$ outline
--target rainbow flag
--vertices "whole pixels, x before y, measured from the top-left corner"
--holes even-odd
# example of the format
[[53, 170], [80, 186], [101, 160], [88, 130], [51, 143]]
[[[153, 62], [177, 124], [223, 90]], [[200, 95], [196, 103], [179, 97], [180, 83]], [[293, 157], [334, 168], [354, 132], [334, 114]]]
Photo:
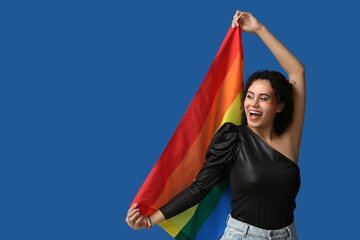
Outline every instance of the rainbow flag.
[[[241, 123], [241, 92], [243, 84], [243, 56], [241, 40], [241, 31], [239, 27], [230, 28], [203, 82], [171, 139], [164, 151], [140, 189], [132, 204], [138, 203], [141, 214], [150, 215], [191, 184], [202, 167], [205, 160], [205, 154], [212, 137], [219, 128], [226, 122], [232, 122], [238, 125]], [[219, 239], [225, 228], [226, 218], [230, 211], [230, 202], [229, 181], [226, 179], [213, 188], [211, 192], [197, 205], [187, 210], [182, 213], [159, 224], [167, 232], [176, 239]]]

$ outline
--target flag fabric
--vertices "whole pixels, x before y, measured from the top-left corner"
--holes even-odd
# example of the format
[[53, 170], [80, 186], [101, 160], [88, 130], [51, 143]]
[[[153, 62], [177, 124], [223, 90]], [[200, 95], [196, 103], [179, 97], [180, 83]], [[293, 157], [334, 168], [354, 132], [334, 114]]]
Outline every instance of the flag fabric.
[[[243, 84], [243, 55], [241, 39], [241, 31], [239, 27], [233, 28], [231, 26], [203, 82], [167, 146], [143, 184], [131, 205], [137, 203], [140, 209], [140, 213], [144, 215], [150, 215], [191, 184], [202, 167], [205, 160], [205, 154], [212, 137], [219, 128], [226, 122], [231, 122], [239, 125], [241, 121], [241, 92]], [[159, 224], [165, 230], [174, 238], [179, 240], [202, 239], [219, 239], [225, 228], [226, 222], [226, 217], [230, 212], [230, 199], [229, 180], [227, 179], [214, 187], [210, 193], [197, 205]]]

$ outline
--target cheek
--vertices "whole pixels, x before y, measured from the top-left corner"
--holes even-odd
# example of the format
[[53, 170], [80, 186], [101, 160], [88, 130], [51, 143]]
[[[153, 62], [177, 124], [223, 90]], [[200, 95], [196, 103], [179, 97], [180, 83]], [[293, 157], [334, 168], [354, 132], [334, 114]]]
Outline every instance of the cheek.
[[276, 103], [275, 98], [271, 98], [270, 101], [266, 102], [271, 105], [275, 105]]
[[271, 105], [276, 105], [276, 99], [274, 93], [268, 93], [271, 97], [271, 98], [267, 103]]
[[248, 106], [249, 105], [247, 100], [245, 98], [243, 105], [245, 112]]

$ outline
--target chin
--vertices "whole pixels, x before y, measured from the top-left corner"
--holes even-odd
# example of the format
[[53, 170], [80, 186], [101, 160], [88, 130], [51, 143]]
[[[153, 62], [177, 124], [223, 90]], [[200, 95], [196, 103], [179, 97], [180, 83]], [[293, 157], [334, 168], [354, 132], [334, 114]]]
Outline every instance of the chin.
[[249, 127], [256, 128], [262, 128], [266, 126], [266, 124], [262, 121], [258, 121], [254, 122], [256, 121], [247, 120], [247, 124]]
[[249, 122], [248, 120], [247, 125], [250, 127], [256, 128], [261, 127], [261, 124]]

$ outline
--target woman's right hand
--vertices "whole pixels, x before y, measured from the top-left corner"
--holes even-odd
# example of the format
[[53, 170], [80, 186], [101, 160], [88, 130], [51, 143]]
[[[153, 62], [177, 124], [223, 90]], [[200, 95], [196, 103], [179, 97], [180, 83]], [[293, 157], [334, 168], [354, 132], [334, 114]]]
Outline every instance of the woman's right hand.
[[130, 207], [127, 214], [126, 221], [130, 227], [134, 229], [134, 230], [145, 229], [147, 228], [147, 220], [145, 215], [141, 215], [140, 213], [140, 209], [138, 208], [136, 202], [134, 205]]

